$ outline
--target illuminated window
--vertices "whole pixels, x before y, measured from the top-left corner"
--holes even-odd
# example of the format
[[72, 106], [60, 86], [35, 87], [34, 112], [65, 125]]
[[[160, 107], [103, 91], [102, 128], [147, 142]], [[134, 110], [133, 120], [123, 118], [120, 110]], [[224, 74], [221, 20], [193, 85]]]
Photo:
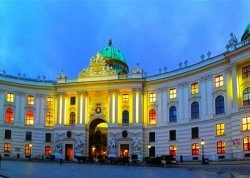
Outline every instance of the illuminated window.
[[48, 112], [46, 115], [46, 120], [45, 125], [46, 127], [50, 127], [53, 126], [54, 122], [53, 121], [53, 116], [51, 112]]
[[72, 97], [70, 97], [70, 105], [75, 105], [76, 103], [76, 97], [74, 96]]
[[25, 148], [24, 152], [25, 150], [25, 155], [30, 155], [31, 154], [31, 150], [32, 148], [31, 144], [27, 144], [26, 143]]
[[27, 104], [30, 105], [34, 105], [34, 96], [29, 95], [27, 98]]
[[225, 141], [218, 141], [217, 144], [217, 153], [220, 154], [225, 154], [226, 145]]
[[249, 77], [250, 75], [250, 65], [247, 66], [242, 68], [242, 78], [244, 79]]
[[122, 99], [122, 100], [124, 103], [128, 103], [129, 99], [129, 95], [127, 94], [123, 94]]
[[223, 76], [221, 75], [217, 76], [215, 78], [215, 86], [216, 88], [221, 87], [224, 85], [223, 78]]
[[199, 118], [199, 103], [196, 101], [192, 103], [191, 106], [191, 119]]
[[157, 115], [156, 114], [156, 110], [155, 109], [151, 109], [149, 112], [149, 124], [156, 124]]
[[198, 143], [194, 143], [193, 145], [192, 143], [192, 155], [199, 155], [199, 144]]
[[149, 96], [150, 98], [149, 99], [151, 103], [156, 101], [156, 93], [150, 93]]
[[29, 110], [27, 111], [26, 112], [26, 125], [30, 126], [34, 125], [34, 115], [33, 111]]
[[169, 122], [176, 122], [177, 120], [177, 110], [175, 106], [171, 106], [169, 110]]
[[250, 105], [250, 87], [246, 88], [243, 92], [243, 106], [247, 106]]
[[11, 144], [9, 143], [4, 143], [4, 152], [6, 153], [10, 153], [11, 151]]
[[191, 94], [193, 94], [193, 95], [198, 93], [199, 91], [199, 87], [198, 82], [191, 84]]
[[250, 151], [250, 136], [247, 136], [243, 138], [243, 150], [246, 151]]
[[169, 92], [169, 98], [171, 99], [175, 99], [177, 95], [176, 93], [176, 89], [174, 88], [172, 89], [170, 89]]
[[125, 109], [122, 113], [122, 124], [128, 124], [129, 122], [129, 112], [126, 110]]
[[51, 146], [45, 146], [45, 156], [47, 156], [51, 155]]
[[6, 98], [6, 102], [8, 102], [13, 103], [14, 101], [14, 94], [12, 93], [7, 93]]
[[46, 101], [47, 105], [48, 106], [52, 106], [54, 101], [53, 97], [47, 97]]
[[225, 132], [225, 127], [224, 123], [219, 123], [217, 124], [216, 125], [216, 136], [223, 136]]
[[224, 102], [224, 97], [221, 95], [220, 95], [216, 97], [215, 102], [215, 114], [221, 114], [225, 113]]
[[7, 108], [5, 112], [5, 123], [13, 123], [14, 119], [14, 115], [13, 110], [12, 108]]
[[242, 120], [242, 131], [249, 131], [250, 129], [250, 117], [249, 116], [247, 117], [243, 117]]
[[72, 112], [70, 114], [70, 119], [69, 123], [70, 125], [74, 125], [75, 123], [75, 114], [76, 113]]
[[177, 148], [176, 145], [170, 145], [169, 148], [169, 154], [173, 156], [177, 156], [176, 155]]

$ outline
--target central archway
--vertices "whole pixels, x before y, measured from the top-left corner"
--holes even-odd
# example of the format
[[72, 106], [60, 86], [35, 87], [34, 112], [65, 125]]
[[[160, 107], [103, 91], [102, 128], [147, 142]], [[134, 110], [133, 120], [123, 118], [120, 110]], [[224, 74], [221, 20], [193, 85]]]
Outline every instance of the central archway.
[[108, 125], [103, 119], [97, 118], [92, 121], [89, 126], [89, 156], [106, 156], [107, 154], [107, 145], [108, 129]]

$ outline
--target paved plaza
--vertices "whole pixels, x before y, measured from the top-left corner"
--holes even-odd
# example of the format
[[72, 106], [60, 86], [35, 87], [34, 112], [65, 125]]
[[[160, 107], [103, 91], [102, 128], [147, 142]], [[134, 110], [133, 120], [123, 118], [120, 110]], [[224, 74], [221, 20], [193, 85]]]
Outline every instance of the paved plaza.
[[185, 178], [189, 177], [196, 178], [231, 178], [230, 171], [225, 168], [225, 171], [218, 169], [218, 166], [208, 165], [204, 166], [192, 165], [180, 165], [176, 168], [152, 167], [121, 166], [113, 165], [98, 165], [70, 163], [64, 163], [60, 166], [59, 162], [55, 162], [15, 161], [10, 161], [4, 160], [1, 164], [0, 173], [0, 177], [21, 178], [86, 178], [159, 178]]

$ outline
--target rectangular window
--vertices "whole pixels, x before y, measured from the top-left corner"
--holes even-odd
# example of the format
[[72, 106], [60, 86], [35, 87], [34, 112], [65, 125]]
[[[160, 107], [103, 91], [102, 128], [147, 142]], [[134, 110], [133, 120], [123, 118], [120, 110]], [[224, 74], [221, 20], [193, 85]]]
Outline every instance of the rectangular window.
[[155, 157], [155, 147], [153, 146], [151, 146], [149, 150], [149, 157]]
[[14, 94], [12, 93], [7, 93], [6, 98], [6, 102], [8, 102], [13, 103], [14, 101]]
[[5, 139], [11, 139], [11, 130], [5, 130]]
[[32, 139], [32, 132], [28, 131], [26, 131], [26, 136], [25, 140], [27, 141], [31, 141]]
[[149, 95], [149, 99], [151, 103], [156, 101], [156, 93], [150, 93]]
[[51, 146], [45, 146], [45, 156], [50, 156], [51, 154]]
[[176, 130], [170, 130], [169, 133], [169, 140], [172, 141], [176, 140]]
[[53, 104], [53, 100], [54, 102], [53, 97], [47, 97], [46, 101], [47, 105], [48, 106], [52, 106]]
[[196, 139], [199, 138], [199, 128], [197, 127], [195, 127], [191, 129], [192, 135], [192, 139]]
[[176, 92], [176, 88], [173, 88], [169, 90], [169, 98], [171, 99], [175, 99], [177, 95]]
[[215, 86], [216, 88], [221, 87], [224, 85], [223, 78], [223, 76], [221, 75], [217, 76], [215, 78]]
[[45, 142], [51, 142], [51, 133], [45, 133]]
[[128, 103], [129, 99], [129, 95], [127, 94], [123, 94], [122, 99], [122, 100], [124, 103]]
[[70, 105], [75, 105], [76, 103], [76, 97], [74, 96], [75, 97], [70, 97]]
[[219, 123], [217, 124], [216, 125], [216, 136], [223, 136], [225, 132], [225, 127], [224, 123]]
[[249, 131], [250, 129], [250, 116], [246, 117], [243, 117], [242, 120], [242, 131]]
[[30, 105], [34, 105], [34, 96], [29, 95], [27, 98], [27, 104]]
[[199, 86], [197, 81], [196, 83], [192, 83], [191, 86], [191, 93], [192, 95], [197, 94], [198, 94], [199, 90]]
[[149, 132], [149, 142], [155, 142], [155, 132]]
[[250, 65], [247, 66], [242, 68], [242, 78], [244, 79], [249, 77], [250, 75]]
[[194, 143], [193, 145], [192, 143], [192, 155], [199, 155], [199, 144], [198, 143]]
[[11, 151], [11, 144], [9, 143], [4, 143], [4, 152], [6, 153], [10, 153]]
[[226, 147], [226, 143], [223, 141], [218, 141], [217, 144], [217, 153], [220, 154], [225, 154]]

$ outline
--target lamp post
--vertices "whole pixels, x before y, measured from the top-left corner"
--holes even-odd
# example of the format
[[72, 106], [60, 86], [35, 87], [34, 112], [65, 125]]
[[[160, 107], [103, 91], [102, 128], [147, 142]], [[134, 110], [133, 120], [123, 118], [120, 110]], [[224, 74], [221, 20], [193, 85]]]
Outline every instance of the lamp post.
[[202, 152], [202, 164], [205, 164], [204, 152], [204, 148], [205, 142], [202, 138], [201, 142]]
[[147, 147], [148, 147], [149, 153], [149, 158], [150, 156], [150, 152], [151, 144], [149, 143]]
[[31, 156], [32, 148], [32, 144], [30, 142], [29, 147], [30, 152], [29, 159], [31, 162]]

